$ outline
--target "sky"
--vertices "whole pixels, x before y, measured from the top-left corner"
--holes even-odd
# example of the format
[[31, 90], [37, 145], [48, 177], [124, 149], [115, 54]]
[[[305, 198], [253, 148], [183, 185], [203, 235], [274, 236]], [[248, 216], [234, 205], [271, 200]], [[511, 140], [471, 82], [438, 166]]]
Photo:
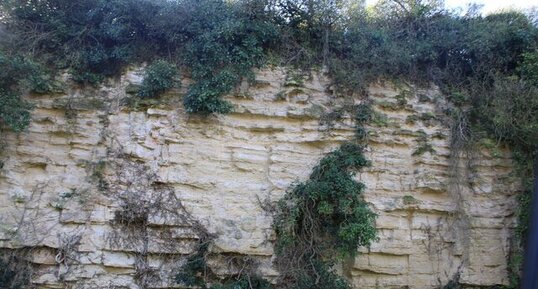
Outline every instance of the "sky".
[[[447, 8], [451, 9], [461, 7], [465, 8], [468, 3], [475, 3], [484, 5], [482, 11], [485, 15], [495, 11], [503, 9], [510, 8], [522, 9], [529, 8], [534, 6], [538, 7], [538, 0], [473, 0], [445, 0], [445, 4]], [[366, 0], [367, 5], [374, 4], [379, 0]]]

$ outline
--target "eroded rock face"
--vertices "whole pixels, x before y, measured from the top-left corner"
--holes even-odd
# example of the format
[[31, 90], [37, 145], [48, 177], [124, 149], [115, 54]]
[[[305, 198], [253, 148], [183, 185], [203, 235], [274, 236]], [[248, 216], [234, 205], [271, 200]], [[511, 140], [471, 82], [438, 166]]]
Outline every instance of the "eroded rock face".
[[[217, 274], [226, 274], [235, 269], [228, 267], [230, 257], [256, 259], [258, 272], [270, 280], [279, 275], [272, 265], [274, 236], [271, 207], [296, 180], [304, 180], [323, 155], [354, 136], [355, 130], [349, 117], [329, 125], [320, 124], [319, 119], [345, 102], [330, 95], [328, 79], [315, 73], [301, 81], [291, 80], [284, 69], [258, 71], [255, 83], [242, 85], [228, 98], [235, 106], [235, 113], [204, 118], [185, 114], [180, 100], [149, 107], [124, 105], [132, 85], [141, 82], [136, 70], [98, 90], [72, 88], [63, 95], [31, 96], [36, 106], [29, 130], [19, 135], [7, 134], [0, 177], [0, 248], [29, 247], [35, 269], [33, 283], [44, 288], [176, 288], [174, 277], [200, 237], [200, 226], [214, 237], [209, 264]], [[342, 272], [356, 288], [436, 288], [459, 275], [460, 282], [468, 286], [508, 284], [507, 261], [514, 228], [518, 178], [512, 174], [511, 160], [507, 151], [497, 150], [494, 155], [485, 149], [451, 162], [449, 121], [441, 114], [442, 98], [437, 90], [387, 84], [371, 85], [367, 95], [375, 103], [376, 117], [369, 128], [370, 138], [367, 154], [373, 165], [356, 176], [368, 186], [364, 198], [378, 215], [379, 240], [368, 249], [361, 248], [358, 257], [342, 264]], [[184, 89], [169, 94], [185, 93]]]

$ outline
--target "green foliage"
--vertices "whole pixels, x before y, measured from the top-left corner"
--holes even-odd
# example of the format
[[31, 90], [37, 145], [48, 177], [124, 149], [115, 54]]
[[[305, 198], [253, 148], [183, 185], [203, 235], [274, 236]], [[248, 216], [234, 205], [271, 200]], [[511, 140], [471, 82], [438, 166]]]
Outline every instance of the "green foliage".
[[209, 244], [207, 243], [200, 243], [197, 251], [188, 258], [185, 264], [182, 268], [180, 273], [176, 275], [176, 282], [188, 286], [203, 286], [205, 289], [205, 279], [204, 279], [207, 270], [207, 266], [205, 258], [207, 253]]
[[184, 99], [184, 104], [188, 112], [196, 112], [204, 114], [213, 113], [227, 113], [231, 111], [232, 107], [230, 103], [222, 99], [221, 96], [231, 89], [233, 86], [239, 79], [234, 73], [230, 73], [223, 71], [210, 80], [202, 80], [193, 85]]
[[253, 276], [253, 277], [248, 276], [244, 276], [236, 280], [233, 279], [228, 281], [223, 284], [218, 284], [211, 286], [211, 289], [270, 289], [272, 288], [271, 284], [267, 281], [261, 278]]
[[521, 270], [523, 263], [525, 254], [524, 249], [526, 245], [529, 227], [530, 226], [532, 191], [533, 180], [532, 175], [533, 159], [528, 158], [528, 154], [519, 150], [515, 150], [513, 155], [516, 165], [515, 170], [515, 174], [521, 177], [522, 181], [523, 192], [518, 197], [518, 206], [516, 211], [518, 220], [517, 226], [515, 230], [515, 243], [512, 249], [512, 253], [509, 260], [508, 265], [510, 284], [507, 288], [512, 289], [519, 288], [519, 284], [521, 275]]
[[[346, 5], [347, 1], [276, 0], [272, 1], [180, 0], [176, 1], [156, 0], [8, 0], [0, 2], [1, 23], [7, 28], [1, 43], [0, 66], [0, 123], [16, 131], [22, 131], [29, 123], [31, 106], [19, 96], [28, 89], [43, 93], [54, 88], [42, 65], [71, 71], [73, 79], [81, 83], [97, 84], [105, 78], [118, 75], [126, 65], [148, 61], [154, 63], [148, 68], [139, 96], [145, 98], [156, 97], [173, 86], [177, 71], [172, 65], [154, 59], [167, 59], [187, 68], [194, 82], [183, 99], [187, 112], [207, 114], [230, 112], [233, 106], [222, 98], [244, 79], [252, 79], [252, 69], [263, 65], [267, 56], [278, 58], [277, 63], [302, 67], [322, 66], [328, 68], [337, 95], [350, 95], [365, 88], [372, 82], [384, 78], [409, 80], [420, 83], [435, 83], [449, 96], [474, 131], [487, 132], [491, 137], [509, 144], [517, 154], [528, 160], [538, 151], [538, 65], [538, 29], [527, 16], [518, 12], [501, 12], [485, 16], [470, 11], [464, 16], [446, 10], [436, 1], [420, 0], [382, 1], [370, 11], [360, 5]], [[348, 144], [324, 158], [305, 183], [296, 184], [280, 205], [290, 210], [278, 216], [276, 225], [281, 250], [304, 249], [318, 260], [324, 251], [350, 255], [358, 245], [367, 245], [375, 236], [372, 225], [374, 216], [360, 199], [363, 186], [354, 181], [348, 169], [357, 169], [366, 164], [359, 147], [350, 150]], [[357, 139], [364, 141], [367, 135], [364, 123], [389, 126], [386, 116], [374, 112], [366, 105], [356, 106]], [[415, 155], [435, 151], [427, 141], [420, 141]], [[409, 117], [408, 122], [435, 120], [435, 116], [424, 114]], [[402, 93], [395, 104], [385, 104], [388, 109], [406, 106], [406, 97]], [[331, 270], [305, 266], [306, 276]], [[41, 65], [16, 55], [32, 55]], [[314, 230], [309, 233], [300, 229], [309, 226]], [[299, 267], [307, 263], [298, 257]], [[305, 247], [308, 239], [315, 246]], [[327, 287], [337, 288], [336, 281]]]
[[[277, 233], [285, 240], [290, 239], [297, 234], [307, 222], [313, 222], [320, 234], [315, 237], [327, 238], [327, 241], [318, 240], [322, 242], [328, 242], [330, 247], [345, 255], [354, 255], [358, 246], [367, 246], [375, 237], [375, 229], [373, 225], [375, 215], [370, 211], [365, 202], [359, 198], [364, 189], [364, 185], [355, 181], [349, 169], [358, 169], [369, 164], [362, 154], [362, 148], [352, 144], [344, 144], [337, 150], [324, 157], [313, 171], [308, 181], [296, 185], [286, 198], [281, 202], [281, 206], [291, 209], [291, 216], [282, 215], [277, 218], [276, 227]], [[289, 208], [288, 199], [300, 202]], [[306, 212], [310, 216], [313, 220], [307, 220]]]
[[[446, 93], [475, 132], [487, 132], [491, 138], [507, 143], [524, 159], [529, 160], [537, 152], [538, 134], [538, 29], [527, 16], [518, 12], [501, 12], [485, 16], [470, 11], [464, 16], [443, 9], [439, 1], [418, 0], [382, 1], [370, 11], [360, 5], [346, 5], [347, 1], [276, 0], [272, 1], [180, 0], [176, 1], [156, 0], [8, 0], [0, 2], [1, 23], [7, 28], [0, 42], [0, 123], [16, 131], [22, 131], [29, 123], [31, 105], [20, 97], [27, 90], [44, 93], [55, 89], [43, 67], [70, 70], [74, 80], [82, 83], [97, 84], [107, 77], [117, 76], [126, 65], [152, 61], [138, 95], [144, 98], [156, 97], [173, 86], [177, 71], [171, 64], [154, 59], [167, 59], [187, 68], [194, 81], [183, 100], [187, 112], [205, 114], [230, 112], [233, 106], [222, 98], [244, 79], [252, 79], [252, 69], [263, 66], [267, 57], [278, 58], [277, 63], [302, 67], [322, 66], [328, 68], [337, 95], [349, 95], [365, 89], [371, 82], [384, 78], [409, 80], [420, 83], [435, 83]], [[283, 212], [275, 222], [282, 252], [306, 251], [318, 261], [325, 251], [351, 255], [358, 245], [367, 245], [375, 236], [372, 225], [374, 217], [359, 197], [363, 189], [348, 170], [357, 169], [366, 164], [359, 147], [345, 145], [322, 160], [308, 181], [296, 185], [281, 203]], [[374, 112], [367, 104], [356, 107], [357, 139], [364, 141], [368, 133], [363, 125], [367, 122], [380, 126], [389, 126], [386, 116]], [[307, 262], [298, 258], [295, 264], [304, 267], [307, 277], [317, 272], [330, 272], [329, 267], [304, 266]], [[426, 123], [436, 119], [433, 115], [423, 114], [408, 117], [409, 124], [420, 120]], [[428, 141], [420, 141], [415, 155], [435, 151]], [[402, 93], [395, 104], [385, 104], [388, 109], [406, 106], [406, 96]], [[26, 55], [39, 59], [41, 66], [30, 60]], [[314, 228], [310, 233], [300, 229], [305, 227]], [[191, 273], [201, 269], [193, 265]], [[530, 176], [528, 169], [521, 175]], [[518, 234], [525, 235], [523, 226]], [[307, 240], [315, 245], [307, 246]]]
[[487, 83], [493, 72], [512, 73], [521, 59], [521, 54], [536, 45], [537, 30], [524, 14], [515, 12], [503, 12], [485, 17], [469, 14], [462, 16], [446, 11], [434, 1], [397, 1], [384, 1], [371, 12], [360, 10], [349, 18], [342, 33], [336, 33], [333, 48], [333, 60], [328, 64], [341, 92], [359, 89], [380, 78], [393, 78], [410, 80], [420, 83], [434, 82], [447, 91], [455, 87], [459, 92], [473, 82]]
[[448, 94], [448, 100], [457, 107], [460, 107], [468, 102], [469, 99], [467, 95], [463, 94], [464, 93], [457, 91], [451, 92], [453, 93]]
[[240, 6], [239, 2], [233, 3], [222, 1], [194, 1], [188, 1], [192, 7], [193, 23], [187, 23], [187, 30], [196, 30], [196, 34], [187, 44], [185, 48], [185, 57], [187, 65], [191, 68], [192, 77], [196, 82], [185, 97], [184, 102], [187, 111], [203, 113], [225, 113], [231, 111], [231, 105], [220, 98], [228, 92], [244, 77], [253, 78], [251, 70], [254, 67], [259, 67], [264, 63], [265, 55], [263, 46], [277, 37], [275, 27], [265, 19], [267, 15], [261, 10], [263, 6], [253, 8], [254, 10], [246, 11]]
[[61, 68], [70, 68], [74, 80], [83, 83], [97, 84], [105, 77], [112, 76], [120, 72], [123, 66], [133, 59], [134, 48], [147, 29], [146, 22], [156, 6], [148, 3], [150, 1], [120, 0], [107, 1], [103, 0], [77, 1], [60, 0], [56, 1], [44, 1], [33, 0], [24, 2], [16, 1], [5, 1], [2, 5], [11, 15], [9, 26], [20, 40], [13, 44], [14, 48], [31, 51], [37, 51], [42, 59], [48, 64]]
[[34, 63], [26, 58], [22, 56], [18, 55], [13, 56], [4, 51], [0, 51], [0, 64], [3, 69], [0, 72], [0, 87], [5, 90], [17, 91], [19, 89], [28, 88], [32, 88], [31, 86], [32, 82], [30, 76], [34, 76], [38, 71], [38, 66]]
[[355, 121], [356, 127], [355, 136], [357, 140], [361, 141], [365, 141], [368, 135], [368, 131], [366, 129], [364, 125], [369, 122], [373, 120], [375, 113], [369, 104], [361, 104], [356, 106], [355, 113]]
[[519, 276], [522, 257], [524, 253], [523, 249], [528, 229], [529, 223], [532, 176], [532, 162], [538, 151], [538, 117], [536, 113], [538, 109], [538, 89], [533, 66], [529, 61], [533, 55], [525, 54], [522, 64], [517, 70], [521, 73], [521, 77], [516, 75], [506, 76], [499, 73], [489, 77], [489, 84], [475, 83], [468, 88], [469, 101], [465, 104], [470, 105], [468, 116], [472, 133], [478, 134], [483, 133], [494, 139], [510, 146], [517, 165], [517, 174], [521, 177], [524, 191], [519, 197], [518, 217], [519, 221], [516, 230], [516, 240], [510, 260], [511, 288], [518, 288]]
[[472, 113], [473, 121], [479, 129], [483, 129], [496, 138], [503, 140], [511, 145], [515, 149], [528, 154], [538, 151], [538, 116], [535, 111], [538, 111], [538, 87], [534, 86], [515, 77], [495, 77], [493, 84], [487, 91], [487, 95], [479, 97], [475, 95], [476, 104], [473, 108]]
[[357, 124], [362, 125], [371, 121], [372, 121], [374, 114], [374, 112], [370, 105], [366, 104], [359, 104], [356, 109], [355, 120]]
[[[424, 131], [420, 130], [416, 140], [418, 146], [414, 151], [411, 156], [419, 156], [429, 152], [432, 155], [436, 153], [435, 149], [434, 148], [429, 141], [428, 136]], [[418, 118], [422, 119], [421, 117]]]
[[435, 154], [436, 152], [432, 145], [429, 143], [421, 143], [417, 149], [411, 154], [414, 156], [419, 156], [424, 154], [428, 152], [431, 154]]
[[30, 111], [32, 107], [29, 103], [21, 98], [21, 94], [27, 90], [31, 90], [39, 92], [46, 92], [50, 90], [51, 86], [42, 68], [37, 64], [20, 55], [10, 56], [6, 53], [0, 50], [0, 66], [2, 69], [0, 72], [0, 124], [5, 125], [14, 131], [19, 132], [23, 130], [29, 125], [30, 119]]
[[0, 288], [11, 289], [19, 289], [32, 288], [29, 287], [32, 274], [32, 269], [27, 255], [28, 251], [24, 249], [9, 250], [5, 249], [0, 252]]
[[177, 82], [176, 78], [177, 78], [179, 74], [176, 66], [166, 61], [162, 60], [159, 60], [154, 62], [146, 68], [144, 78], [139, 91], [138, 92], [138, 96], [145, 98], [151, 98], [158, 97], [169, 89], [175, 87]]
[[406, 205], [411, 205], [419, 203], [419, 201], [417, 199], [410, 195], [405, 195], [403, 198], [403, 203]]
[[516, 233], [520, 241], [524, 244], [526, 240], [525, 239], [528, 234], [528, 230], [530, 222], [530, 216], [531, 212], [530, 208], [532, 195], [530, 191], [527, 191], [520, 195], [518, 199], [519, 203], [518, 214], [518, 225], [516, 229]]
[[[283, 272], [300, 272], [290, 273], [295, 288], [346, 288], [343, 282], [329, 271], [329, 264], [320, 260], [333, 260], [337, 257], [354, 257], [359, 246], [369, 246], [372, 241], [376, 239], [375, 216], [361, 197], [365, 185], [353, 180], [354, 171], [370, 164], [362, 154], [362, 147], [355, 144], [347, 143], [325, 156], [315, 168], [306, 182], [296, 184], [279, 203], [279, 213], [275, 218], [274, 226], [277, 236], [277, 242], [276, 247], [279, 258], [279, 264]], [[319, 282], [329, 282], [334, 285], [323, 287]], [[326, 275], [323, 281], [315, 276]], [[289, 266], [296, 269], [290, 271]]]
[[[338, 275], [330, 268], [329, 264], [322, 262], [318, 260], [314, 260], [312, 266], [312, 272], [305, 271], [301, 271], [297, 277], [296, 283], [291, 286], [292, 289], [324, 289], [328, 288], [335, 289], [350, 289], [351, 287], [347, 282], [347, 281]], [[317, 274], [310, 274], [314, 272]]]
[[[340, 88], [352, 90], [361, 89], [370, 82], [382, 77], [397, 78], [409, 78], [422, 81], [429, 79], [424, 77], [430, 70], [437, 52], [435, 45], [446, 41], [447, 32], [454, 28], [451, 22], [452, 18], [437, 11], [420, 1], [401, 1], [405, 4], [413, 4], [415, 7], [404, 10], [397, 5], [389, 6], [394, 2], [386, 1], [374, 10], [374, 17], [366, 11], [357, 11], [346, 24], [346, 32], [339, 35], [334, 41], [334, 57], [329, 67]], [[440, 39], [441, 34], [444, 38]]]
[[29, 125], [30, 121], [30, 110], [32, 107], [29, 103], [21, 99], [19, 95], [18, 95], [13, 92], [7, 92], [0, 89], [0, 119], [1, 123], [5, 124], [14, 131], [19, 132], [25, 129]]
[[[135, 0], [69, 0], [51, 1], [32, 0], [23, 2], [17, 1], [4, 1], [1, 7], [10, 14], [8, 24], [12, 33], [16, 34], [20, 41], [10, 44], [12, 50], [36, 51], [44, 62], [57, 68], [70, 69], [74, 80], [81, 83], [98, 84], [106, 77], [118, 75], [126, 65], [162, 57], [172, 58], [182, 62], [188, 67], [195, 82], [185, 99], [186, 111], [203, 113], [228, 112], [232, 107], [220, 98], [228, 92], [244, 77], [251, 76], [251, 68], [261, 66], [264, 62], [264, 45], [277, 36], [277, 29], [264, 11], [264, 5], [246, 1], [203, 0], [161, 1]], [[141, 97], [154, 97], [171, 85], [167, 80], [174, 71], [162, 63], [157, 63], [148, 73], [148, 80], [141, 93]]]
[[[239, 273], [237, 276], [229, 278], [223, 282], [212, 282], [213, 284], [209, 288], [207, 284], [208, 280], [215, 279], [215, 278], [207, 264], [206, 259], [206, 255], [208, 254], [209, 244], [207, 241], [200, 241], [196, 252], [190, 256], [182, 267], [180, 273], [176, 275], [176, 283], [187, 286], [195, 286], [199, 288], [222, 289], [270, 289], [272, 288], [269, 282], [253, 274], [247, 274], [243, 272]], [[248, 267], [247, 270], [252, 270], [253, 268]]]
[[387, 115], [383, 113], [374, 111], [373, 116], [372, 114], [372, 119], [371, 123], [376, 126], [382, 127], [386, 127], [389, 126], [389, 120]]
[[518, 67], [518, 71], [523, 79], [535, 85], [538, 85], [538, 50], [528, 52], [521, 54], [522, 60]]
[[517, 72], [525, 79], [531, 79], [536, 73], [535, 62], [538, 30], [524, 14], [516, 12], [503, 12], [483, 17], [471, 11], [463, 17], [447, 11], [436, 1], [382, 1], [372, 10], [343, 1], [278, 0], [274, 1], [183, 0], [179, 1], [117, 0], [44, 0], [18, 1], [3, 1], [0, 7], [9, 16], [5, 20], [9, 33], [16, 35], [5, 46], [11, 50], [35, 53], [46, 63], [58, 68], [70, 68], [76, 81], [96, 84], [106, 77], [117, 75], [128, 64], [162, 58], [172, 59], [186, 66], [195, 82], [183, 100], [188, 111], [204, 113], [229, 112], [232, 106], [221, 98], [243, 79], [251, 77], [251, 69], [263, 65], [267, 55], [282, 58], [282, 63], [300, 66], [326, 65], [334, 79], [337, 93], [345, 93], [364, 88], [369, 83], [380, 78], [401, 78], [425, 83], [433, 81], [444, 89], [456, 93], [465, 93], [473, 83], [490, 86], [495, 73], [506, 75], [514, 74], [518, 65], [522, 66]]
[[94, 162], [88, 162], [86, 163], [87, 169], [89, 173], [90, 179], [94, 184], [96, 184], [98, 190], [102, 192], [106, 192], [109, 188], [109, 184], [106, 180], [105, 175], [107, 163], [106, 161], [100, 160], [102, 161]]

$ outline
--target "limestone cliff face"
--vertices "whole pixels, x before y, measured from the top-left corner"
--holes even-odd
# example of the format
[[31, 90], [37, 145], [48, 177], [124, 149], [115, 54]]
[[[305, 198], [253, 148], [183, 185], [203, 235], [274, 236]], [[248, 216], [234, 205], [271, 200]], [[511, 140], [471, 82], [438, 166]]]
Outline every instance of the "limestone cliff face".
[[[3, 143], [3, 167], [0, 173], [0, 248], [28, 248], [34, 267], [33, 283], [42, 288], [176, 288], [174, 276], [200, 236], [200, 226], [216, 238], [210, 248], [210, 265], [217, 274], [229, 274], [231, 259], [248, 257], [256, 261], [259, 273], [270, 280], [279, 275], [272, 265], [274, 236], [271, 207], [296, 180], [304, 180], [321, 157], [355, 134], [349, 118], [335, 123], [330, 127], [319, 122], [321, 117], [343, 102], [331, 96], [328, 79], [316, 73], [302, 81], [292, 80], [283, 68], [257, 72], [255, 83], [242, 85], [227, 98], [235, 105], [234, 113], [206, 118], [186, 115], [179, 100], [153, 106], [125, 105], [128, 88], [141, 81], [139, 71], [135, 70], [97, 90], [69, 88], [65, 94], [30, 97], [36, 105], [31, 126], [22, 134], [8, 134]], [[357, 288], [438, 288], [458, 275], [460, 282], [470, 287], [508, 283], [507, 262], [514, 226], [518, 178], [512, 174], [510, 155], [502, 150], [491, 152], [484, 149], [451, 162], [449, 123], [441, 115], [442, 98], [436, 89], [425, 90], [403, 85], [399, 87], [388, 83], [370, 86], [368, 97], [375, 102], [376, 118], [371, 125], [367, 155], [373, 165], [355, 176], [367, 185], [365, 199], [378, 215], [379, 240], [368, 249], [362, 247], [357, 258], [342, 265], [341, 272]], [[185, 93], [183, 89], [169, 94]]]

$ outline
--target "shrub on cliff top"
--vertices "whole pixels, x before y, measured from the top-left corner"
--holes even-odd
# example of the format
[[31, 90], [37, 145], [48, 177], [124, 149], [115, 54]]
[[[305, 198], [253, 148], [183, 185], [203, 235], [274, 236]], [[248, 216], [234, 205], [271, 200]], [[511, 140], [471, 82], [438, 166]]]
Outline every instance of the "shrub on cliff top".
[[29, 125], [30, 121], [30, 112], [32, 105], [21, 98], [21, 93], [27, 90], [31, 90], [39, 92], [45, 92], [49, 90], [50, 86], [41, 67], [37, 64], [24, 57], [18, 55], [12, 56], [5, 54], [0, 51], [0, 66], [2, 69], [0, 72], [0, 123], [17, 132], [21, 131]]
[[[230, 111], [230, 106], [220, 98], [243, 78], [251, 75], [251, 69], [262, 65], [265, 55], [263, 47], [277, 35], [277, 28], [264, 11], [265, 6], [255, 2], [214, 0], [151, 1], [145, 0], [58, 0], [32, 0], [28, 1], [2, 1], [0, 9], [10, 15], [4, 19], [10, 32], [16, 35], [17, 41], [4, 45], [7, 49], [24, 51], [36, 54], [47, 64], [60, 69], [70, 69], [74, 80], [81, 83], [97, 84], [107, 77], [118, 75], [126, 65], [163, 57], [177, 60], [188, 67], [195, 82], [185, 99], [186, 108], [190, 112], [212, 113]], [[159, 92], [151, 90], [140, 92], [146, 97]]]
[[159, 60], [154, 62], [146, 68], [144, 78], [137, 96], [144, 98], [151, 98], [159, 96], [169, 89], [173, 88], [177, 83], [177, 78], [179, 74], [176, 66], [166, 61], [162, 60]]
[[492, 74], [498, 73], [505, 75], [517, 74], [516, 69], [522, 58], [538, 46], [538, 30], [524, 14], [516, 12], [502, 12], [484, 17], [471, 11], [463, 16], [446, 10], [436, 1], [381, 1], [375, 8], [367, 9], [358, 3], [345, 1], [275, 0], [252, 1], [196, 0], [165, 1], [133, 0], [38, 0], [22, 1], [8, 0], [1, 2], [0, 9], [5, 15], [1, 21], [15, 37], [3, 44], [4, 48], [36, 55], [48, 65], [72, 70], [74, 80], [85, 83], [97, 83], [105, 77], [116, 75], [128, 64], [164, 58], [179, 62], [190, 70], [194, 83], [184, 100], [187, 111], [206, 113], [230, 111], [231, 105], [221, 98], [243, 79], [251, 76], [251, 69], [262, 66], [267, 55], [285, 65], [314, 66], [327, 66], [334, 80], [337, 93], [347, 93], [363, 88], [370, 82], [383, 77], [408, 79], [425, 83], [433, 81], [442, 87], [465, 91], [470, 84], [478, 82], [490, 87]]
[[248, 2], [200, 1], [191, 1], [192, 11], [192, 22], [186, 23], [187, 30], [194, 33], [185, 46], [185, 57], [186, 63], [191, 70], [192, 77], [196, 82], [185, 97], [184, 102], [186, 109], [190, 112], [211, 113], [215, 112], [224, 113], [231, 110], [230, 104], [222, 99], [223, 95], [229, 92], [243, 78], [253, 78], [251, 69], [263, 65], [265, 57], [264, 46], [270, 42], [278, 36], [275, 24], [269, 20], [263, 6]]

